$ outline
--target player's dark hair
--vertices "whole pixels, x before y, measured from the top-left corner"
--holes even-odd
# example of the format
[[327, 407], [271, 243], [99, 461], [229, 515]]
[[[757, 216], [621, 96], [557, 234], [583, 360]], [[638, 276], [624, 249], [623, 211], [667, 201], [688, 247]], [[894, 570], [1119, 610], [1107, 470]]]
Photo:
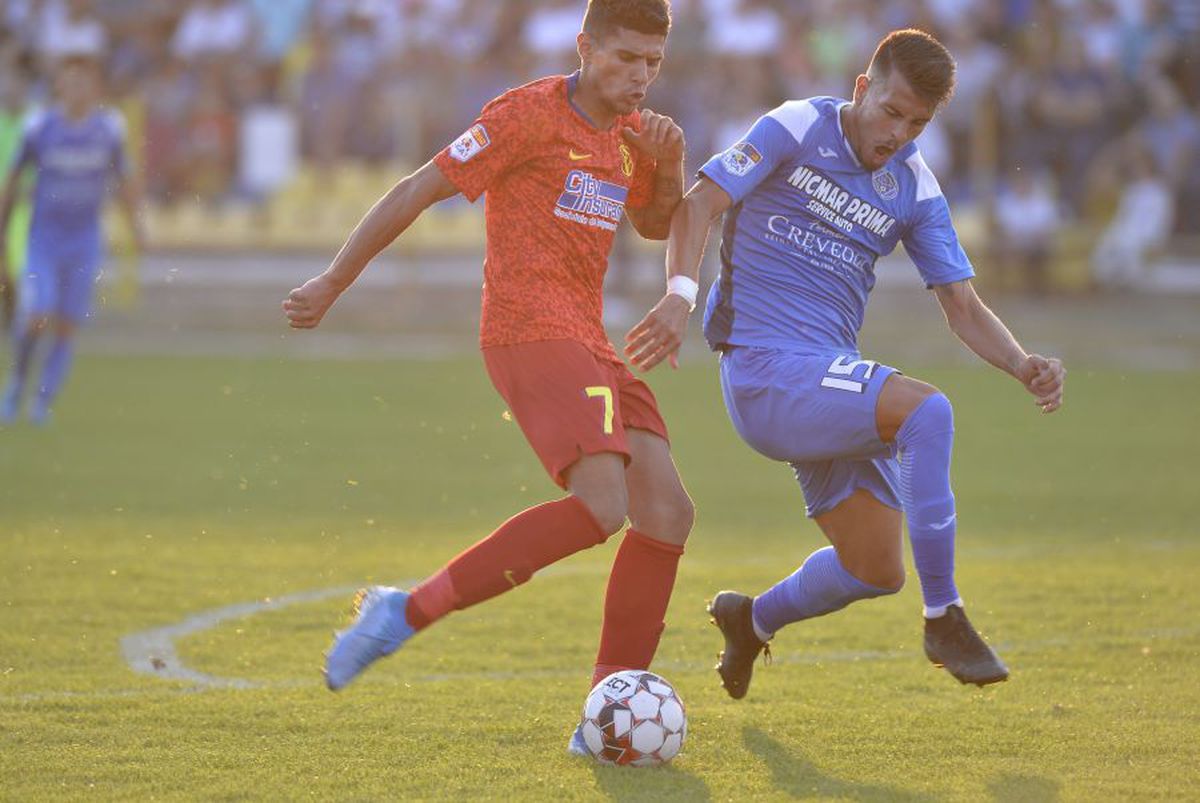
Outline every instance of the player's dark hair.
[[669, 0], [589, 0], [582, 27], [583, 31], [597, 39], [603, 38], [617, 29], [630, 29], [644, 34], [666, 36], [670, 30], [671, 16]]
[[867, 73], [869, 77], [884, 80], [894, 69], [898, 70], [916, 93], [939, 107], [949, 100], [954, 91], [956, 66], [953, 58], [947, 49], [932, 35], [916, 29], [904, 29], [891, 32], [879, 44], [868, 67]]

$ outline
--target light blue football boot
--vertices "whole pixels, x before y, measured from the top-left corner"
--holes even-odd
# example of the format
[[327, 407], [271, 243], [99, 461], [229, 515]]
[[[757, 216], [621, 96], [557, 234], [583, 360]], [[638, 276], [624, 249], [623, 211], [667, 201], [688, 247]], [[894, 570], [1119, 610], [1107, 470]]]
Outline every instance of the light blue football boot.
[[393, 587], [374, 586], [359, 591], [355, 598], [356, 616], [354, 623], [347, 629], [336, 634], [333, 645], [327, 654], [324, 672], [328, 688], [335, 692], [345, 687], [373, 662], [394, 652], [415, 633], [405, 617], [409, 594]]
[[592, 754], [584, 738], [583, 732], [582, 721], [577, 727], [574, 732], [568, 743], [567, 752], [572, 755], [591, 758]]

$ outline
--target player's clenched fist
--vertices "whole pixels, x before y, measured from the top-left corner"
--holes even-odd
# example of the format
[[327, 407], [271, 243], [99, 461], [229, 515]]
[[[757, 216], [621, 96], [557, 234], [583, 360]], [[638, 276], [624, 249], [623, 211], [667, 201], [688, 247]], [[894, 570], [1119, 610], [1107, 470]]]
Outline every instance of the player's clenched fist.
[[1059, 359], [1045, 357], [1035, 354], [1030, 354], [1020, 369], [1020, 379], [1028, 391], [1036, 397], [1036, 402], [1044, 413], [1052, 413], [1062, 406], [1066, 371]]
[[657, 161], [682, 161], [685, 149], [685, 141], [683, 131], [670, 117], [653, 112], [644, 108], [640, 113], [641, 117], [640, 130], [636, 132], [631, 128], [625, 127], [622, 132], [628, 142]]
[[293, 289], [282, 303], [282, 308], [292, 328], [315, 328], [341, 293], [341, 289], [325, 276], [320, 275], [306, 282], [302, 287]]

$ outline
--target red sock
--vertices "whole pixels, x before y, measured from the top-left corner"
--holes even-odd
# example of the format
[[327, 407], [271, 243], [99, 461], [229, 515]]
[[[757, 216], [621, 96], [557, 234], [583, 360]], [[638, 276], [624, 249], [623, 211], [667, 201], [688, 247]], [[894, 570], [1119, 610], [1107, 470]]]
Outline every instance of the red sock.
[[593, 686], [607, 675], [625, 669], [646, 669], [650, 665], [665, 627], [664, 618], [675, 580], [679, 559], [683, 552], [683, 546], [665, 543], [629, 528], [620, 546], [611, 571], [606, 593], [603, 625], [593, 679]]
[[490, 535], [458, 555], [443, 568], [420, 584], [412, 591], [407, 610], [407, 619], [416, 630], [420, 630], [454, 610], [461, 610], [507, 591], [525, 582], [539, 569], [581, 550], [603, 542], [608, 538], [588, 508], [573, 495], [526, 510], [509, 519]]

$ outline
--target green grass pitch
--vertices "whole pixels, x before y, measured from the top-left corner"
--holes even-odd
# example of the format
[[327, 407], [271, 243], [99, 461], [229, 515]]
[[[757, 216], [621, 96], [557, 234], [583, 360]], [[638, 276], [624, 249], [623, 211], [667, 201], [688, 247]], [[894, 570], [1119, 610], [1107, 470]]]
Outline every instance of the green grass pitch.
[[0, 429], [0, 799], [599, 799], [1080, 800], [1190, 797], [1200, 788], [1200, 534], [1197, 523], [1200, 377], [1193, 374], [1072, 370], [1064, 411], [1045, 418], [1014, 382], [985, 369], [908, 369], [949, 392], [959, 420], [954, 479], [960, 509], [959, 580], [973, 618], [1013, 668], [1011, 682], [983, 690], [962, 687], [920, 654], [920, 595], [914, 576], [901, 594], [792, 627], [776, 638], [774, 665], [759, 668], [747, 700], [727, 700], [711, 668], [720, 642], [703, 611], [706, 598], [723, 587], [757, 592], [794, 568], [820, 542], [787, 469], [757, 456], [737, 440], [725, 418], [711, 362], [694, 354], [685, 368], [651, 375], [674, 436], [676, 458], [699, 509], [655, 667], [676, 685], [689, 709], [689, 738], [680, 759], [660, 770], [609, 769], [567, 756], [564, 748], [584, 698], [596, 643], [604, 580], [617, 540], [554, 566], [517, 591], [441, 622], [338, 696], [325, 691], [317, 671], [331, 631], [346, 620], [349, 594], [229, 619], [178, 639], [179, 659], [195, 672], [243, 681], [242, 688], [207, 688], [132, 672], [121, 653], [121, 637], [226, 606], [309, 591], [420, 578], [518, 510], [556, 494], [484, 376], [479, 360], [347, 362], [84, 357], [51, 429]]

